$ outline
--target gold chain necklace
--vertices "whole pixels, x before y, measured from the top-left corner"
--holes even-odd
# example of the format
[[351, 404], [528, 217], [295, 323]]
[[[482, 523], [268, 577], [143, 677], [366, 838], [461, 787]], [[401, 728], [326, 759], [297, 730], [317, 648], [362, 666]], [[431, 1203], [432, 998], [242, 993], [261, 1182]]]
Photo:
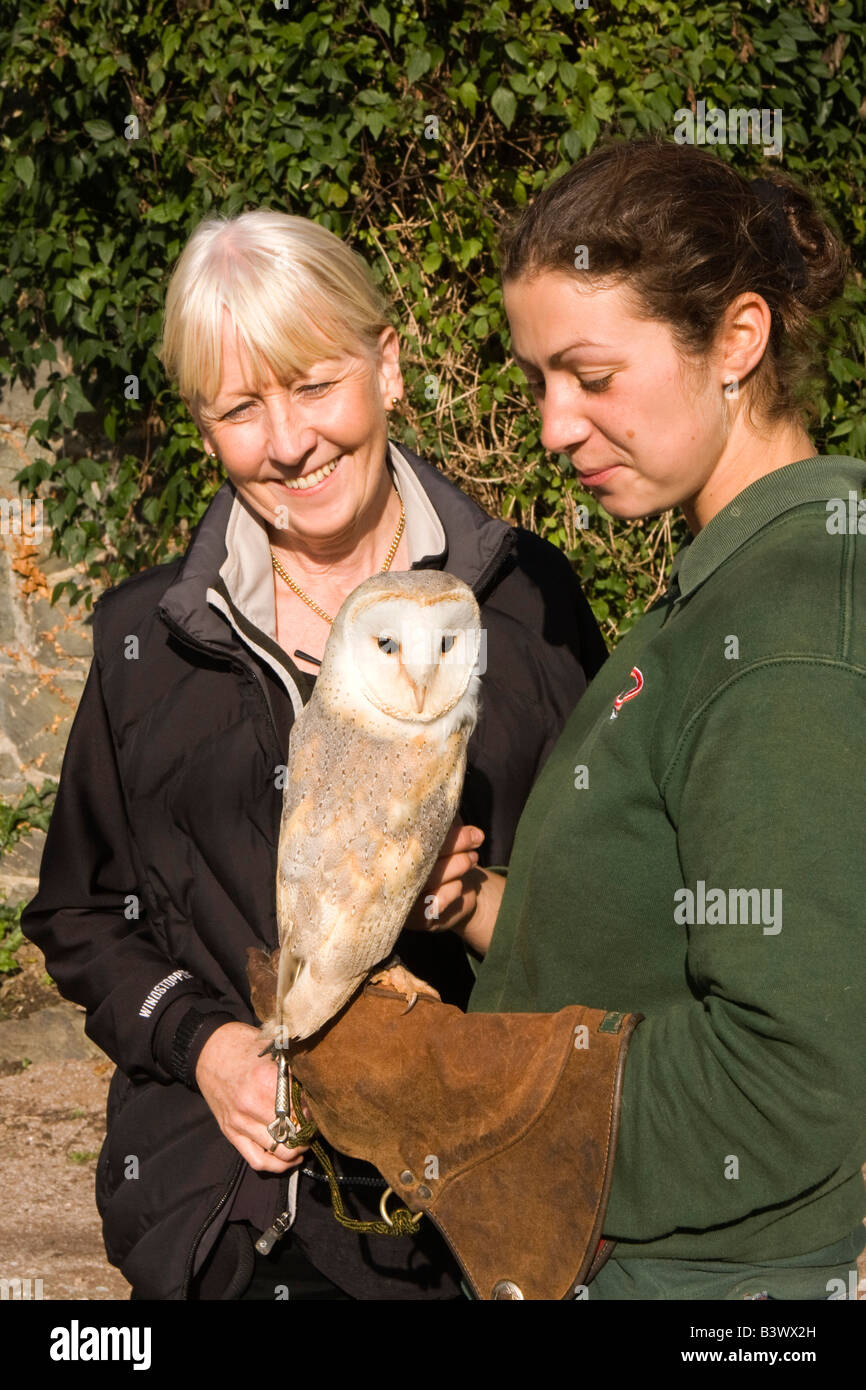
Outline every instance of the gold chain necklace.
[[[271, 549], [271, 555], [273, 568], [295, 594], [331, 626], [334, 620], [301, 589], [292, 578], [288, 575]], [[400, 505], [400, 517], [397, 529], [380, 572], [385, 572], [389, 570], [396, 554], [405, 526], [405, 511], [401, 498]]]

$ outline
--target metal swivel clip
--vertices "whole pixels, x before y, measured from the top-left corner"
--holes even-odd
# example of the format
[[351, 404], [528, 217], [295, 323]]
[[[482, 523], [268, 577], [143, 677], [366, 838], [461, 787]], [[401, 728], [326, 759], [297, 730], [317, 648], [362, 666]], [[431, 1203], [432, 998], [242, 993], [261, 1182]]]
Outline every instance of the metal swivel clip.
[[288, 1054], [284, 1049], [274, 1049], [278, 1070], [275, 1105], [275, 1119], [268, 1126], [268, 1132], [274, 1141], [268, 1151], [273, 1153], [279, 1144], [290, 1146], [300, 1132], [300, 1125], [292, 1124], [291, 1113], [291, 1073]]

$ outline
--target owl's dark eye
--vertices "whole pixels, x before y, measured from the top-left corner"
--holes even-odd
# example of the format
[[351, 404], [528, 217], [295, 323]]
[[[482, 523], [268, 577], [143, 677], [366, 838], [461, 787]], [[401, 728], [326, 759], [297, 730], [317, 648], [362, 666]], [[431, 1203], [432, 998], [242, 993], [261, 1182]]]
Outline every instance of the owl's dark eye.
[[444, 654], [451, 650], [454, 644], [455, 638], [453, 634], [447, 634], [442, 637], [441, 649]]
[[389, 655], [399, 653], [400, 649], [400, 645], [398, 641], [391, 637], [383, 637], [377, 638], [379, 650]]

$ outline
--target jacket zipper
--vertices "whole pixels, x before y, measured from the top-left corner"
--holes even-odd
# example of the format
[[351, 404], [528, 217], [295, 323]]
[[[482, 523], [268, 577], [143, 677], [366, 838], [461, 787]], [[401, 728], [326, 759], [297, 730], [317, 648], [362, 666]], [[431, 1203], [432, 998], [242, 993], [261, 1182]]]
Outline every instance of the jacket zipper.
[[186, 1264], [182, 1289], [182, 1298], [188, 1300], [194, 1259], [198, 1247], [208, 1228], [216, 1218], [228, 1199], [240, 1173], [241, 1167], [245, 1161], [239, 1154], [227, 1186], [214, 1206], [193, 1241]]
[[[194, 1239], [187, 1261], [182, 1290], [183, 1298], [188, 1299], [195, 1253], [207, 1230], [224, 1206], [237, 1180], [241, 1166], [246, 1161], [239, 1155], [225, 1188]], [[257, 672], [236, 658], [226, 655], [223, 659], [247, 679], [252, 679], [259, 691], [275, 741], [278, 762], [281, 755], [279, 737], [267, 697]], [[269, 1253], [275, 1243], [289, 1229], [291, 1212], [287, 1209], [282, 1211], [273, 1224], [255, 1245], [265, 1253]], [[194, 641], [182, 628], [161, 611], [160, 616], [170, 630], [188, 646], [212, 657], [223, 655], [202, 643]], [[281, 1180], [280, 1205], [284, 1206], [288, 1199], [288, 1183]]]
[[291, 1175], [286, 1173], [280, 1179], [279, 1206], [281, 1210], [270, 1227], [260, 1237], [255, 1243], [255, 1248], [259, 1253], [266, 1255], [270, 1253], [274, 1246], [291, 1228], [293, 1211], [288, 1207], [288, 1197]]

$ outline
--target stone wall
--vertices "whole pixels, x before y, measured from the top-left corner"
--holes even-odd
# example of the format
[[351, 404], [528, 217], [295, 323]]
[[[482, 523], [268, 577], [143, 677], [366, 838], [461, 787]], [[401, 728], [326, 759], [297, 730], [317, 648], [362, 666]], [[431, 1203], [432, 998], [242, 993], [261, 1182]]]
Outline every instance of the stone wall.
[[[51, 532], [45, 515], [41, 540], [26, 507], [17, 517], [14, 505], [0, 528], [0, 801], [17, 803], [29, 783], [38, 789], [46, 778], [58, 779], [66, 741], [91, 661], [90, 613], [82, 603], [71, 607], [65, 598], [54, 608], [48, 600], [53, 586], [76, 572], [57, 556], [49, 557]], [[19, 495], [13, 476], [41, 452], [26, 434], [37, 413], [33, 405], [33, 392], [18, 384], [0, 386], [0, 498], [17, 499]], [[44, 834], [35, 830], [9, 849], [0, 860], [0, 899], [12, 904], [30, 899], [36, 891]]]

